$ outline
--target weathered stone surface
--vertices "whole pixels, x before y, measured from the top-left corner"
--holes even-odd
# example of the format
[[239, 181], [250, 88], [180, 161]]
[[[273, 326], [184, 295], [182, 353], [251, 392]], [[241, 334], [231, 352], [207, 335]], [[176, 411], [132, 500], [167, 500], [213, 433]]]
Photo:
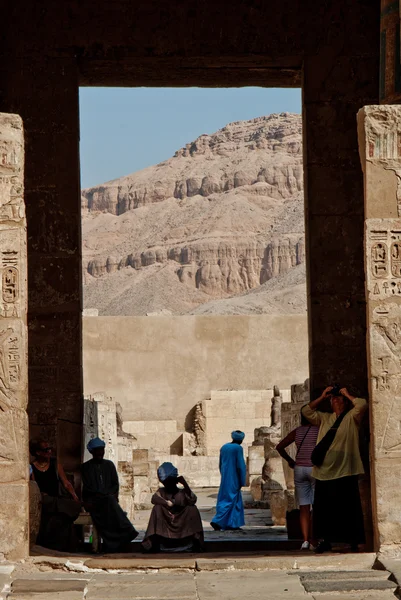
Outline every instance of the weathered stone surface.
[[41, 500], [41, 494], [38, 485], [35, 481], [29, 481], [29, 541], [30, 545], [36, 544], [36, 540], [39, 533], [41, 514], [42, 503]]
[[[252, 443], [254, 430], [265, 422], [270, 425], [271, 399], [273, 395], [272, 384], [277, 383], [284, 394], [295, 381], [302, 381], [308, 376], [307, 335], [307, 321], [305, 316], [297, 315], [284, 316], [256, 315], [258, 316], [216, 317], [212, 318], [205, 316], [157, 317], [150, 319], [139, 317], [87, 317], [83, 318], [84, 352], [84, 377], [85, 397], [99, 390], [107, 390], [107, 394], [120, 401], [124, 411], [125, 429], [138, 439], [138, 447], [159, 449], [168, 452], [170, 445], [176, 441], [180, 433], [191, 428], [194, 421], [193, 411], [196, 404], [210, 397], [210, 391], [215, 390], [230, 396], [230, 390], [246, 390], [249, 395], [259, 392], [259, 402], [247, 403], [249, 411], [239, 413], [237, 421], [227, 405], [223, 417], [230, 416], [232, 428], [246, 429], [246, 444]], [[205, 448], [206, 442], [204, 424], [198, 411], [196, 431], [198, 447]], [[231, 430], [228, 425], [216, 446], [228, 440]], [[219, 401], [216, 396], [214, 416], [219, 416]], [[161, 429], [149, 431], [152, 421]], [[269, 390], [268, 394], [262, 402], [261, 390]], [[242, 403], [238, 396], [238, 402], [232, 404], [232, 410]], [[163, 405], [163, 416], [159, 411]]]
[[0, 550], [9, 558], [19, 558], [26, 555], [28, 548], [28, 517], [29, 509], [27, 480], [28, 476], [28, 421], [26, 412], [27, 402], [27, 287], [26, 225], [24, 202], [24, 149], [23, 128], [20, 116], [0, 114], [0, 333], [0, 520]]
[[79, 591], [83, 592], [88, 583], [89, 578], [82, 578], [78, 579], [73, 577], [68, 577], [58, 578], [50, 575], [46, 577], [17, 578], [13, 580], [11, 588], [13, 595], [27, 593], [33, 594], [46, 592], [48, 593], [53, 592], [53, 593], [70, 591], [69, 592]]
[[401, 469], [401, 434], [399, 426], [401, 415], [400, 409], [401, 399], [400, 347], [401, 333], [401, 109], [396, 106], [367, 106], [359, 112], [358, 119], [360, 154], [365, 181], [365, 259], [368, 337], [368, 356], [370, 407], [373, 429], [371, 440], [371, 472], [376, 491], [374, 504], [376, 545], [384, 547], [390, 544], [397, 544], [401, 548], [400, 507], [399, 491], [395, 483]]
[[104, 600], [114, 600], [118, 598], [126, 600], [135, 599], [142, 599], [140, 600], [159, 598], [162, 600], [194, 600], [196, 596], [195, 580], [193, 574], [181, 573], [179, 577], [172, 575], [174, 574], [164, 573], [155, 574], [150, 573], [144, 574], [120, 575], [117, 590], [113, 584], [113, 579], [110, 577], [96, 575], [89, 588], [88, 594], [85, 596], [89, 600], [96, 600], [101, 597]]
[[109, 556], [86, 559], [85, 566], [92, 569], [104, 569], [139, 570], [182, 569], [195, 569], [196, 563], [196, 558], [188, 558], [183, 555], [178, 558], [168, 557], [158, 557], [146, 556], [142, 558], [137, 556], [124, 558], [120, 556], [115, 557]]
[[[214, 600], [218, 597], [221, 600], [240, 600], [246, 595], [257, 597], [263, 597], [267, 595], [277, 600], [283, 600], [289, 597], [294, 600], [303, 600], [305, 595], [298, 577], [289, 577], [287, 573], [279, 572], [272, 572], [268, 574], [259, 572], [255, 572], [248, 574], [234, 572], [225, 574], [201, 572], [196, 576], [197, 586], [197, 590], [200, 600]], [[243, 559], [244, 565], [247, 561]], [[252, 568], [259, 568], [256, 565]]]
[[0, 550], [5, 556], [11, 560], [19, 559], [28, 555], [29, 527], [29, 505], [28, 482], [23, 480], [18, 484], [9, 483], [0, 485]]
[[123, 461], [118, 461], [118, 470], [120, 487], [119, 496], [119, 502], [123, 509], [127, 513], [128, 519], [132, 522], [134, 519], [134, 472], [132, 463]]

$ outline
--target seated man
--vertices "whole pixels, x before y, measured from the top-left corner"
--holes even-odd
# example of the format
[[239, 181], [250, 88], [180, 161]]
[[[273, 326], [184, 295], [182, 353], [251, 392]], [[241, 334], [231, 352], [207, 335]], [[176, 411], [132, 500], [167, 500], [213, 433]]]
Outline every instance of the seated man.
[[112, 552], [124, 551], [129, 543], [137, 537], [138, 533], [128, 519], [118, 502], [119, 481], [115, 465], [111, 460], [104, 460], [105, 442], [97, 437], [88, 442], [87, 448], [94, 458], [82, 464], [83, 498], [85, 508], [90, 514], [100, 536], [103, 540], [103, 551]]
[[[149, 552], [179, 552], [200, 550], [203, 545], [203, 529], [200, 515], [196, 505], [197, 497], [190, 489], [184, 477], [178, 475], [177, 469], [170, 462], [165, 462], [158, 469], [158, 477], [163, 486], [152, 496], [152, 504], [154, 504], [143, 543], [143, 550]], [[177, 487], [178, 482], [182, 485], [183, 489]]]

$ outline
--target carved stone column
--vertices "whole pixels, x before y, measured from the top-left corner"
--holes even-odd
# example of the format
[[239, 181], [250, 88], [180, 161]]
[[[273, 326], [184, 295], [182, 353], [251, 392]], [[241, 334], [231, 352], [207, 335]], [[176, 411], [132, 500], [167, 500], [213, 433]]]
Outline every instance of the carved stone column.
[[366, 106], [358, 112], [358, 120], [360, 155], [364, 173], [365, 191], [365, 258], [367, 313], [367, 338], [371, 432], [370, 457], [373, 497], [374, 535], [376, 549], [397, 545], [401, 549], [401, 326], [401, 107], [384, 105], [380, 106]]
[[29, 510], [28, 487], [28, 438], [27, 399], [27, 292], [26, 224], [24, 206], [24, 144], [22, 120], [18, 115], [0, 114], [0, 551], [9, 559], [24, 558], [28, 553]]

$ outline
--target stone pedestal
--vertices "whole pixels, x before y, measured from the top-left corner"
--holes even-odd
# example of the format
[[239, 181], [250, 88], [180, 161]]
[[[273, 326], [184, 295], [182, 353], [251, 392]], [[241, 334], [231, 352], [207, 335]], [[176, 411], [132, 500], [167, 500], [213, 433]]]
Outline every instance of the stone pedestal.
[[401, 551], [401, 430], [400, 426], [401, 418], [401, 108], [397, 106], [366, 106], [358, 114], [359, 144], [365, 184], [365, 253], [367, 316], [367, 337], [371, 434], [370, 457], [372, 485], [377, 490], [373, 500], [375, 550], [395, 546]]
[[29, 516], [28, 481], [28, 422], [26, 410], [27, 406], [27, 325], [26, 225], [24, 207], [24, 159], [23, 128], [21, 118], [15, 115], [0, 114], [0, 551], [9, 559], [23, 558], [28, 554]]

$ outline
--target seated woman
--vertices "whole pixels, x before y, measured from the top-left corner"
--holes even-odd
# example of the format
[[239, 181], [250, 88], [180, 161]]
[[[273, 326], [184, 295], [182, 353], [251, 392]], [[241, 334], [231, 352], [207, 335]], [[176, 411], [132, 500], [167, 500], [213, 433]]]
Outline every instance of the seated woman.
[[[72, 485], [68, 480], [61, 464], [51, 456], [52, 449], [45, 440], [30, 441], [30, 452], [34, 459], [31, 465], [31, 471], [30, 478], [38, 484], [42, 498], [41, 523], [37, 543], [48, 548], [64, 551], [75, 551], [75, 540], [73, 524], [80, 512], [81, 504]], [[65, 489], [66, 497], [62, 495]]]
[[[197, 497], [190, 489], [184, 477], [178, 475], [177, 469], [170, 462], [165, 462], [158, 469], [158, 477], [163, 486], [152, 496], [152, 504], [154, 504], [143, 543], [143, 549], [148, 552], [187, 552], [200, 550], [203, 546], [203, 529], [200, 514], [196, 506]], [[182, 484], [183, 490], [177, 487], [178, 483]]]

